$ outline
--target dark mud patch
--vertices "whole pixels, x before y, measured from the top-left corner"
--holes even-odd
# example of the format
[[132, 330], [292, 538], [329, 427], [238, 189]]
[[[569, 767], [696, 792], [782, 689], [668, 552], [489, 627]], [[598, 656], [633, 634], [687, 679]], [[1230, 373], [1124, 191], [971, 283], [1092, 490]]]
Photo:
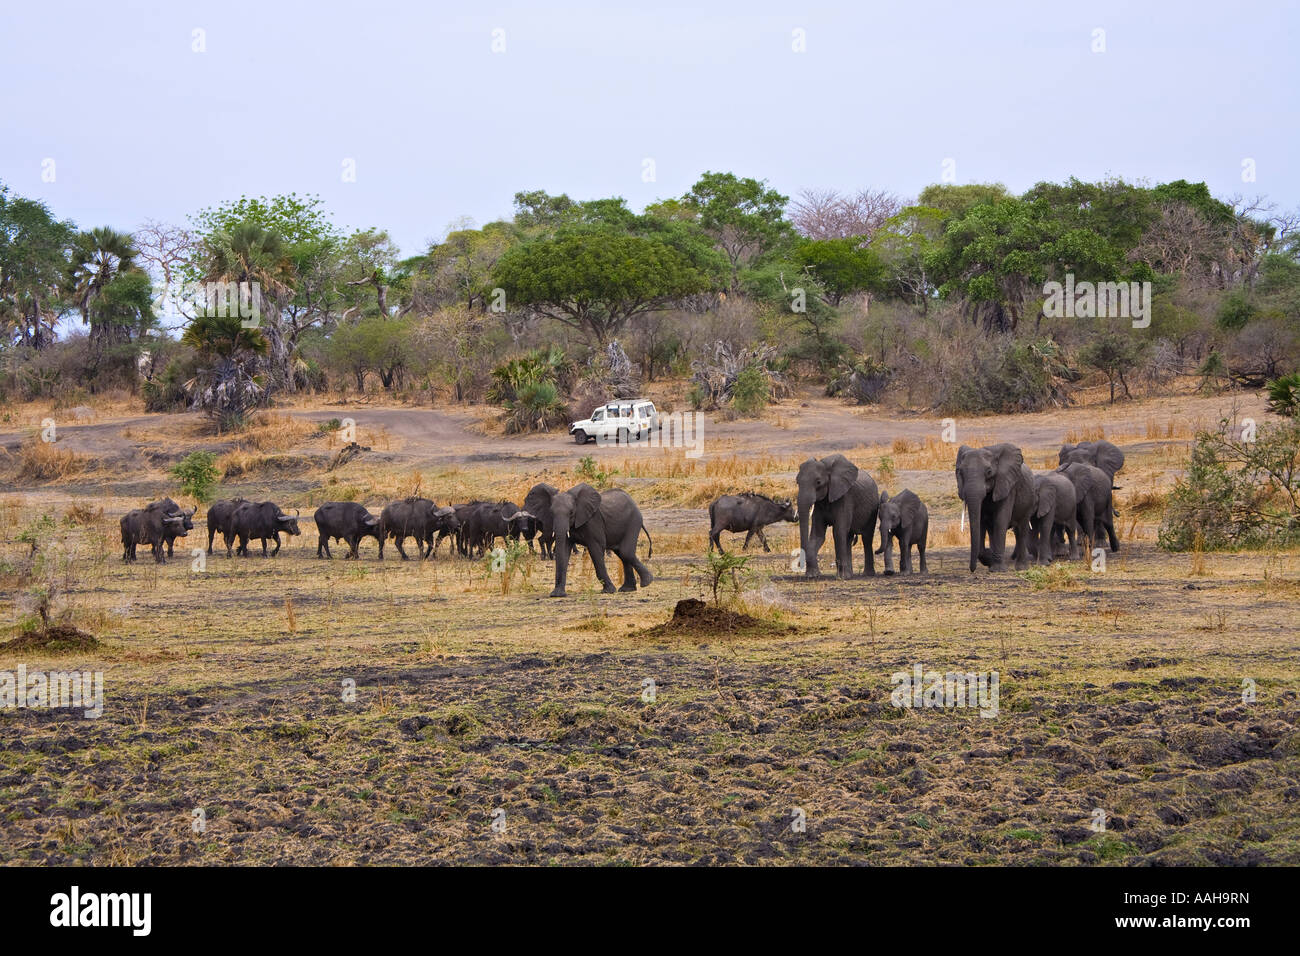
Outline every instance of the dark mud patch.
[[26, 632], [11, 640], [0, 644], [0, 652], [40, 651], [50, 653], [71, 653], [98, 650], [102, 645], [95, 637], [70, 625], [54, 625], [40, 629]]

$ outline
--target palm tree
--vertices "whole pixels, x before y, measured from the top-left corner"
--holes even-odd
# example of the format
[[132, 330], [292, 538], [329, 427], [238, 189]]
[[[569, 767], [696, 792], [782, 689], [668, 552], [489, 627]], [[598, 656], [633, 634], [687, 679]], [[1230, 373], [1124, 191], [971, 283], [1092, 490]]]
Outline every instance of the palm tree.
[[78, 234], [73, 243], [68, 282], [73, 303], [80, 312], [84, 323], [91, 327], [91, 341], [98, 349], [130, 341], [131, 323], [122, 321], [121, 309], [104, 310], [99, 308], [109, 287], [117, 280], [140, 271], [136, 264], [138, 251], [131, 236], [104, 226]]
[[289, 392], [294, 390], [291, 348], [283, 335], [279, 319], [279, 302], [292, 292], [297, 271], [282, 237], [251, 222], [243, 222], [227, 230], [214, 232], [205, 242], [206, 260], [203, 277], [206, 282], [246, 283], [255, 291], [258, 313], [268, 319], [257, 326], [265, 336], [274, 381]]

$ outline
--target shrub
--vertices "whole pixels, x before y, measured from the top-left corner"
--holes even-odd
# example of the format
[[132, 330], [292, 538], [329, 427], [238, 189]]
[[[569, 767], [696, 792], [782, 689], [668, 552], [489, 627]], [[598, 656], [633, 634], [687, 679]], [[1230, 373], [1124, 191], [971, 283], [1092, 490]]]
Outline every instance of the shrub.
[[1198, 433], [1186, 475], [1169, 495], [1158, 536], [1159, 545], [1168, 551], [1213, 550], [1290, 542], [1300, 538], [1300, 420], [1292, 419], [1260, 427], [1253, 442], [1234, 436], [1225, 419], [1217, 431]]
[[1052, 339], [1026, 340], [1003, 338], [989, 351], [953, 366], [947, 400], [941, 403], [951, 410], [965, 412], [1030, 412], [1063, 405], [1068, 401], [1067, 383], [1077, 380], [1079, 374], [1065, 362], [1060, 348]]
[[1267, 385], [1268, 397], [1267, 406], [1269, 411], [1275, 414], [1293, 418], [1300, 415], [1300, 371], [1287, 376], [1283, 376], [1271, 381]]
[[188, 455], [168, 471], [179, 482], [183, 492], [202, 504], [211, 501], [214, 496], [219, 474], [215, 464], [215, 457], [211, 452], [197, 451]]
[[770, 383], [764, 369], [750, 364], [737, 375], [732, 391], [732, 406], [740, 414], [746, 416], [758, 416], [769, 402], [771, 395]]

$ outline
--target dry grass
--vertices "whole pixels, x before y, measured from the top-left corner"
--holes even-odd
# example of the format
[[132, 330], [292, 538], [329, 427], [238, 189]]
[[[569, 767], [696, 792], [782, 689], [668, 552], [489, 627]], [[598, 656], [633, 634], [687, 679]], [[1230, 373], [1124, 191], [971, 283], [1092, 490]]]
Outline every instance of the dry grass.
[[39, 437], [24, 443], [19, 450], [16, 478], [19, 483], [33, 483], [63, 481], [76, 477], [82, 477], [90, 470], [91, 460], [86, 456], [58, 448], [55, 443], [42, 441]]

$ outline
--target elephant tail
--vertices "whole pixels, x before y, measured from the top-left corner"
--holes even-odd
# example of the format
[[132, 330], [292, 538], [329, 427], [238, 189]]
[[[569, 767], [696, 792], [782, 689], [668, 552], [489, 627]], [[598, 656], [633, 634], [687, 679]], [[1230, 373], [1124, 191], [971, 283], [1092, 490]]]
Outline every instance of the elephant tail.
[[653, 558], [653, 543], [648, 529], [642, 522], [641, 529], [645, 534], [647, 538], [649, 547], [648, 548], [647, 559]]

